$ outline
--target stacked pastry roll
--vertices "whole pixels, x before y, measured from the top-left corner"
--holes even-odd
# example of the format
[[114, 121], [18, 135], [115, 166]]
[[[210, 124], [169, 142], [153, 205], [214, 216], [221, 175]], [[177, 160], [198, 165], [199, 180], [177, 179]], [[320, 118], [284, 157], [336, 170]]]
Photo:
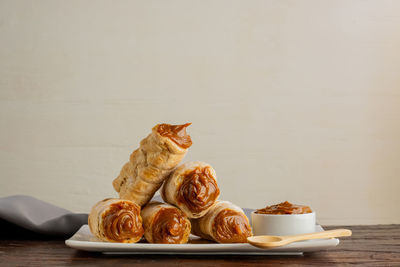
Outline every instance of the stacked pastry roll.
[[141, 215], [143, 219], [143, 225], [145, 230], [144, 235], [147, 241], [151, 243], [178, 244], [187, 243], [191, 229], [191, 223], [185, 214], [179, 209], [171, 205], [165, 203], [153, 202], [148, 203], [142, 211]]
[[144, 234], [144, 230], [142, 226], [142, 219], [140, 215], [141, 208], [136, 204], [128, 200], [114, 199], [109, 198], [101, 201], [94, 205], [88, 217], [88, 223], [91, 231], [95, 236], [103, 241], [129, 243], [134, 243], [140, 240]]
[[184, 157], [188, 149], [192, 143], [190, 136], [186, 133], [186, 129], [191, 123], [180, 125], [159, 124], [153, 127], [152, 132], [144, 139], [140, 143], [140, 147], [131, 154], [130, 159], [123, 167], [118, 177], [113, 182], [114, 189], [118, 192], [121, 199], [127, 199], [133, 201], [140, 206], [143, 206], [149, 202], [155, 193], [161, 186], [166, 177], [171, 173]]
[[219, 197], [220, 191], [217, 182], [215, 170], [208, 164], [200, 161], [186, 163], [178, 167], [166, 180], [161, 190], [161, 195], [164, 201], [178, 207], [190, 218], [198, 218], [205, 215]]
[[248, 219], [242, 209], [228, 201], [217, 201], [217, 204], [213, 205], [206, 215], [200, 218], [194, 219], [191, 220], [192, 226], [192, 233], [205, 239], [212, 240], [221, 243], [247, 243], [247, 237], [252, 235], [251, 227]]

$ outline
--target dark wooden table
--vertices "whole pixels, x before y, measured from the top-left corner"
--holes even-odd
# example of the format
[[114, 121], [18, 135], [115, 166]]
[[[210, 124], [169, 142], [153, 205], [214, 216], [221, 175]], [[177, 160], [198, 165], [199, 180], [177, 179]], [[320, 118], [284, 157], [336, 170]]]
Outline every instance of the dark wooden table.
[[99, 266], [106, 265], [122, 266], [131, 265], [172, 266], [193, 266], [197, 265], [210, 266], [220, 265], [225, 266], [245, 266], [274, 265], [321, 266], [344, 265], [379, 266], [400, 266], [400, 225], [375, 225], [371, 226], [334, 226], [324, 227], [325, 229], [346, 228], [353, 230], [353, 237], [342, 238], [339, 246], [331, 250], [312, 253], [306, 253], [302, 256], [193, 256], [165, 255], [113, 255], [113, 256], [75, 250], [66, 246], [63, 239], [43, 239], [23, 233], [18, 237], [8, 235], [3, 232], [0, 244], [0, 266], [44, 266], [77, 265]]

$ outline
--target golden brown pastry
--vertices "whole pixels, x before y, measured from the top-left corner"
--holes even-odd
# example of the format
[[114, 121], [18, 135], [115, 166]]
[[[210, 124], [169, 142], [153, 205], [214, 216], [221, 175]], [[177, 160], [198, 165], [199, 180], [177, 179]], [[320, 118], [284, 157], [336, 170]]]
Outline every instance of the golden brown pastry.
[[167, 179], [164, 183], [161, 191], [161, 195], [164, 201], [178, 207], [190, 218], [198, 218], [205, 215], [218, 198], [220, 193], [217, 183], [215, 170], [208, 164], [203, 162], [195, 161], [186, 163], [178, 167]]
[[241, 208], [227, 201], [218, 201], [211, 208], [205, 216], [200, 218], [191, 220], [192, 226], [192, 234], [199, 236], [206, 239], [215, 241], [219, 243], [247, 243], [247, 237], [252, 235], [251, 227], [248, 219]]
[[164, 180], [179, 163], [182, 160], [192, 143], [190, 136], [186, 133], [186, 129], [191, 123], [180, 125], [159, 124], [152, 128], [152, 133], [140, 142], [140, 147], [131, 154], [130, 159], [123, 167], [118, 177], [113, 182], [113, 187], [119, 194], [120, 198], [134, 201], [138, 205], [143, 206], [150, 201], [154, 194], [161, 186]]
[[191, 230], [191, 225], [189, 220], [183, 212], [177, 208], [169, 204], [152, 201], [144, 207], [141, 214], [143, 219], [144, 233], [146, 239], [149, 243], [180, 244], [187, 243]]
[[114, 199], [108, 198], [110, 199], [105, 199], [97, 203], [92, 209], [89, 215], [88, 222], [92, 234], [104, 241], [113, 242], [134, 243], [140, 240], [144, 233], [144, 230], [142, 226], [142, 219], [140, 215], [141, 208], [136, 204], [128, 200]]

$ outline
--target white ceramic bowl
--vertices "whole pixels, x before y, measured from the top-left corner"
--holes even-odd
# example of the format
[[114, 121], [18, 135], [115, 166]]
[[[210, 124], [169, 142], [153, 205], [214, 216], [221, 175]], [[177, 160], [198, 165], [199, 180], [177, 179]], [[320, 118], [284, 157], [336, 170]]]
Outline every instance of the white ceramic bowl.
[[251, 215], [252, 221], [252, 229], [254, 235], [291, 235], [309, 233], [315, 232], [316, 226], [316, 216], [315, 212], [302, 214], [258, 214], [252, 211]]

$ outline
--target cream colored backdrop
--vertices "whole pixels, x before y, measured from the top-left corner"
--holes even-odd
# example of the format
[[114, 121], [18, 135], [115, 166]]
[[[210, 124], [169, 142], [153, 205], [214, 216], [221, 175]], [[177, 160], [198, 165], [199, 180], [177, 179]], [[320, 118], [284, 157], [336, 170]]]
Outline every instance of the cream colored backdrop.
[[317, 211], [319, 222], [325, 224], [353, 224], [400, 223], [400, 49], [400, 1], [321, 0], [227, 1], [28, 1], [0, 0], [0, 196], [28, 194], [78, 212], [87, 212], [94, 203], [106, 197], [115, 196], [111, 182], [134, 149], [156, 123], [163, 122], [176, 123], [193, 122], [189, 130], [194, 143], [185, 160], [203, 160], [213, 165], [217, 172], [223, 198], [245, 207], [258, 208], [286, 200], [309, 205]]

